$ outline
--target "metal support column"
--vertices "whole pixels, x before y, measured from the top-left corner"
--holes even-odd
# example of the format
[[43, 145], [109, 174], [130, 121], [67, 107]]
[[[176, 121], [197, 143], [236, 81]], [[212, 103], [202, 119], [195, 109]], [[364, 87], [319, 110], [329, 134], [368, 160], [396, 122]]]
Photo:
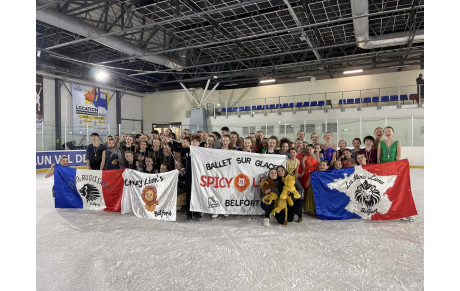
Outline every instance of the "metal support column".
[[55, 81], [55, 126], [56, 124], [55, 133], [55, 149], [57, 150], [61, 150], [61, 90], [62, 82], [61, 80], [56, 78]]
[[414, 144], [414, 117], [412, 114], [411, 119], [411, 145], [413, 148]]
[[[116, 122], [120, 127], [121, 125], [121, 100], [123, 95], [120, 91], [116, 91]], [[121, 134], [122, 136], [121, 129], [119, 135], [121, 140]]]

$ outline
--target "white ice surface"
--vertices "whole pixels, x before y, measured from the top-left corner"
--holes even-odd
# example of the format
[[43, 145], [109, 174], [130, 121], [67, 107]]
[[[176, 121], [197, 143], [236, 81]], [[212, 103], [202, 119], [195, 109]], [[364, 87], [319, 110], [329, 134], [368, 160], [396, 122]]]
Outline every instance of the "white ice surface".
[[51, 189], [54, 178], [44, 179], [44, 173], [37, 173], [37, 221], [36, 258], [37, 290], [279, 290], [422, 290], [424, 282], [424, 203], [424, 169], [410, 169], [413, 194], [418, 213], [414, 222], [395, 221], [371, 221], [354, 219], [345, 221], [325, 221], [305, 215], [302, 224], [291, 222], [286, 228], [271, 218], [269, 227], [263, 227], [263, 216], [237, 216], [221, 217], [213, 221], [208, 214], [199, 221], [187, 221], [184, 212], [179, 212], [177, 222], [164, 222], [138, 218], [133, 215], [107, 212], [76, 209], [55, 209]]

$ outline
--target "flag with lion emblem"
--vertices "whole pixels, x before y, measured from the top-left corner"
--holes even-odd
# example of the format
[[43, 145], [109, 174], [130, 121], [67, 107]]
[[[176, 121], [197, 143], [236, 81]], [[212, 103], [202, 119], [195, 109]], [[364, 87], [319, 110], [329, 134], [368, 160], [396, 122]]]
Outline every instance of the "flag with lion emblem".
[[410, 181], [409, 164], [407, 159], [403, 160], [379, 164], [374, 164], [327, 171], [316, 171], [311, 174], [311, 182], [313, 189], [314, 200], [316, 213], [319, 218], [328, 220], [335, 219], [343, 220], [344, 219], [356, 218], [376, 220], [384, 220], [397, 219], [417, 215], [411, 189]]
[[116, 211], [120, 211], [123, 185], [123, 181], [122, 174], [124, 170], [107, 170], [105, 171], [97, 170], [77, 169], [56, 165], [54, 175], [55, 203], [55, 208], [79, 208], [95, 210]]
[[132, 213], [138, 217], [158, 220], [175, 221], [176, 217], [177, 191], [178, 176], [179, 172], [175, 170], [164, 173], [152, 174], [142, 173], [131, 169], [127, 169], [123, 172], [124, 184], [123, 195], [121, 203], [121, 214]]

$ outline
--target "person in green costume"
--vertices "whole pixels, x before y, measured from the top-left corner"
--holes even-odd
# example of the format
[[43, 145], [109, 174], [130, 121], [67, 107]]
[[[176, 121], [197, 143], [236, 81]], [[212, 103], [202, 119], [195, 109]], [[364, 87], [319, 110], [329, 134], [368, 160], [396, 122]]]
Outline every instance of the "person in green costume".
[[[386, 139], [379, 142], [377, 150], [377, 163], [382, 163], [400, 160], [401, 156], [401, 144], [399, 141], [395, 141], [393, 137], [394, 133], [394, 129], [388, 125], [384, 130], [384, 135]], [[405, 220], [413, 222], [414, 221], [413, 217], [409, 216], [400, 220]]]
[[394, 133], [394, 129], [388, 125], [384, 130], [384, 134], [386, 138], [378, 143], [377, 154], [377, 163], [382, 163], [400, 160], [401, 154], [401, 144], [399, 141], [395, 141], [393, 137]]

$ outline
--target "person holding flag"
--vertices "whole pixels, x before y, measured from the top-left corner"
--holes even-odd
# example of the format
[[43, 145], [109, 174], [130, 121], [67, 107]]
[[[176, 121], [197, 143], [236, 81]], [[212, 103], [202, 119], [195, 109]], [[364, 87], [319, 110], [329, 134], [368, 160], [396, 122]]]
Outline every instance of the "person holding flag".
[[[68, 157], [64, 155], [64, 156], [61, 157], [59, 163], [61, 166], [68, 167], [68, 163], [69, 163]], [[55, 163], [52, 163], [50, 168], [45, 175], [45, 178], [48, 178], [54, 175], [54, 171]], [[52, 193], [53, 193], [53, 197], [55, 197], [54, 185], [53, 184]]]
[[[394, 134], [394, 130], [390, 125], [384, 128], [383, 132], [386, 139], [379, 142], [377, 150], [377, 163], [384, 163], [389, 162], [396, 161], [401, 159], [401, 142], [394, 140], [393, 136]], [[415, 220], [411, 215], [407, 217], [400, 219], [412, 222]]]

